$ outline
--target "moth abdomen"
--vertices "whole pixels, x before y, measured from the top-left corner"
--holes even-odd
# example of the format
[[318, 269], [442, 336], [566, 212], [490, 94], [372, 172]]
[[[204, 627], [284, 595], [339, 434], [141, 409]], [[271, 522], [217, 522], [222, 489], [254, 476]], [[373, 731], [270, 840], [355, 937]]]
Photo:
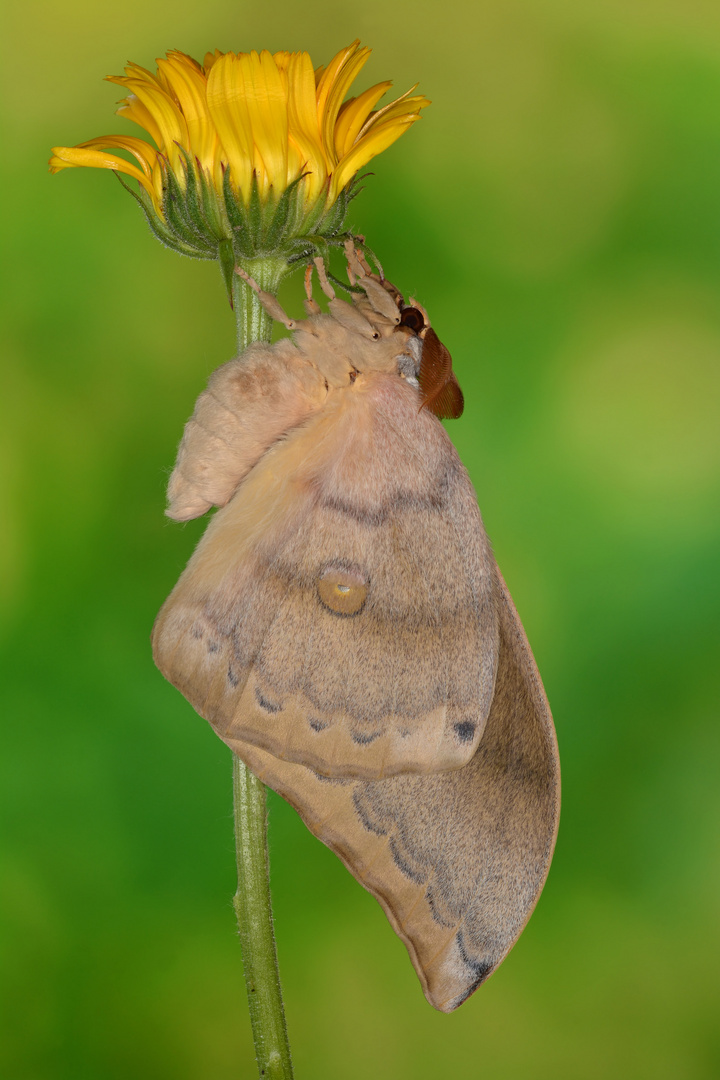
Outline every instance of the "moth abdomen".
[[247, 350], [242, 357], [225, 364], [211, 376], [208, 387], [198, 398], [193, 414], [186, 426], [168, 487], [168, 516], [183, 521], [200, 515], [212, 506], [225, 506], [243, 479], [271, 446], [321, 408], [327, 396], [326, 382], [314, 366], [304, 361], [290, 341], [284, 340], [272, 346], [256, 345]]

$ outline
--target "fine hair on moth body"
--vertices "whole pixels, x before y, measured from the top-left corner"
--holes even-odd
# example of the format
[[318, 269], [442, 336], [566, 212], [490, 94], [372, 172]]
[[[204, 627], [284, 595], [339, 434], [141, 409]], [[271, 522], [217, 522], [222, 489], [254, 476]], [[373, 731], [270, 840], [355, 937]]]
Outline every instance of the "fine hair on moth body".
[[[439, 419], [460, 416], [464, 402], [449, 356], [421, 306], [372, 269], [353, 239], [345, 248], [352, 301], [337, 297], [321, 258], [306, 273], [305, 318], [296, 320], [240, 270], [268, 312], [292, 334], [271, 345], [258, 342], [214, 373], [185, 429], [168, 490], [170, 518], [182, 522], [219, 508], [152, 630], [157, 666], [259, 778], [294, 805], [310, 829], [341, 858], [356, 878], [377, 898], [407, 948], [429, 1003], [446, 1013], [457, 1007], [493, 972], [517, 939], [539, 896], [550, 865], [559, 814], [559, 765], [552, 719], [529, 645], [487, 539], [470, 479]], [[324, 313], [312, 295], [313, 271], [328, 302]]]

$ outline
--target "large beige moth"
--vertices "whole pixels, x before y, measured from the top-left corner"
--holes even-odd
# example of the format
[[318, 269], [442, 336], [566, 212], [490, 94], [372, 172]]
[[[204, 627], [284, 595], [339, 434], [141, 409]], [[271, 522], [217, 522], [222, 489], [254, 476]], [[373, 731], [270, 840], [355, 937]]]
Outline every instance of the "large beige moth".
[[371, 269], [352, 243], [346, 248], [353, 303], [336, 298], [320, 260], [315, 260], [330, 313], [320, 313], [307, 277], [306, 319], [293, 322], [272, 296], [259, 294], [268, 311], [293, 332], [273, 345], [257, 344], [215, 372], [188, 422], [169, 486], [169, 517], [182, 522], [221, 506], [154, 624], [153, 645], [157, 666], [259, 777], [294, 805], [310, 829], [342, 859], [354, 876], [378, 899], [408, 950], [429, 1003], [445, 1012], [455, 1009], [492, 973], [518, 937], [542, 890], [552, 856], [559, 811], [559, 765], [551, 715], [526, 637], [485, 535], [472, 484], [438, 418], [461, 412], [462, 397], [449, 360], [424, 311]]

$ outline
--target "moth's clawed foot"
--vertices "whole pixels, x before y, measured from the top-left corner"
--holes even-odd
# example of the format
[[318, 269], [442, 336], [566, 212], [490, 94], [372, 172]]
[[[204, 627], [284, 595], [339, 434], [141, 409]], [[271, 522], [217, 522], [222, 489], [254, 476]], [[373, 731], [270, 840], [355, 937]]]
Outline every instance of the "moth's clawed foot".
[[364, 236], [350, 237], [345, 242], [344, 249], [348, 267], [348, 279], [353, 286], [359, 279], [370, 277], [380, 281], [384, 281], [384, 272], [377, 258], [373, 255], [377, 270], [377, 275], [373, 272], [365, 256], [363, 248], [357, 244], [363, 245], [365, 240]]
[[236, 264], [235, 268], [235, 272], [255, 291], [259, 294], [262, 291], [259, 286], [251, 276], [240, 266]]

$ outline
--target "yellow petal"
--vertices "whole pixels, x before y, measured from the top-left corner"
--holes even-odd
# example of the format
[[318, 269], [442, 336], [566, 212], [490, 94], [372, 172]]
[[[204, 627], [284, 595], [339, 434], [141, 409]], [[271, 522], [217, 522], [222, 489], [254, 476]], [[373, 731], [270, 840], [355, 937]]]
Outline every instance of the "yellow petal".
[[178, 66], [184, 68], [188, 71], [199, 75], [204, 78], [205, 74], [203, 66], [191, 56], [179, 50], [169, 50], [166, 54], [167, 59]]
[[164, 218], [163, 208], [164, 184], [165, 180], [163, 170], [160, 163], [160, 158], [153, 170], [152, 176], [153, 194], [155, 205], [160, 217]]
[[133, 136], [115, 135], [109, 135], [91, 139], [77, 145], [74, 149], [120, 149], [125, 150], [132, 154], [141, 166], [145, 175], [149, 177], [158, 160], [158, 153], [150, 144]]
[[327, 99], [339, 71], [348, 58], [355, 53], [359, 45], [359, 39], [356, 39], [353, 43], [338, 53], [326, 67], [320, 67], [315, 71], [316, 83], [316, 99], [318, 116], [322, 117], [325, 113]]
[[340, 192], [356, 173], [361, 168], [370, 160], [395, 142], [412, 123], [419, 119], [419, 115], [415, 114], [379, 124], [358, 141], [352, 149], [342, 160], [333, 172], [328, 201], [334, 201]]
[[126, 84], [146, 108], [155, 122], [160, 136], [159, 149], [165, 154], [174, 170], [181, 176], [183, 157], [179, 152], [178, 145], [188, 147], [189, 139], [185, 120], [176, 103], [167, 92], [157, 84], [152, 85], [141, 79], [128, 79]]
[[431, 104], [430, 100], [420, 95], [409, 97], [413, 88], [404, 95], [369, 116], [359, 133], [358, 140], [380, 122], [384, 123], [392, 119], [399, 119], [405, 116], [413, 116], [418, 119], [419, 110]]
[[287, 185], [288, 106], [287, 99], [287, 84], [269, 52], [264, 50], [259, 55], [255, 52], [239, 55], [242, 84], [246, 98], [255, 151], [255, 162], [261, 194], [266, 195], [271, 184], [276, 190], [282, 191]]
[[245, 202], [249, 201], [252, 182], [253, 164], [253, 151], [252, 130], [246, 102], [241, 87], [238, 57], [232, 52], [217, 57], [210, 70], [207, 88], [208, 109], [223, 148], [226, 160], [230, 165], [232, 182], [240, 192]]
[[315, 77], [309, 55], [305, 52], [291, 54], [288, 65], [288, 179], [292, 180], [302, 173], [309, 171], [310, 175], [304, 180], [306, 197], [313, 202], [322, 189], [327, 176], [326, 160], [323, 150], [316, 106], [315, 87]]
[[169, 53], [167, 59], [158, 59], [158, 68], [178, 104], [187, 125], [188, 141], [186, 148], [191, 154], [199, 159], [204, 168], [212, 167], [217, 140], [217, 136], [208, 111], [206, 99], [207, 80], [201, 68], [182, 53]]
[[318, 105], [318, 114], [320, 119], [324, 146], [333, 164], [337, 161], [334, 136], [335, 123], [342, 103], [352, 83], [369, 58], [371, 52], [367, 47], [356, 51], [346, 57], [344, 61], [338, 68], [325, 96], [322, 113]]
[[161, 144], [162, 135], [152, 115], [143, 103], [133, 94], [129, 94], [127, 98], [122, 100], [116, 110], [116, 115], [122, 116], [137, 124], [147, 132], [153, 139], [159, 148]]
[[[65, 168], [85, 166], [104, 168], [123, 173], [130, 176], [140, 182], [147, 192], [154, 198], [155, 194], [153, 185], [142, 171], [124, 159], [95, 149], [91, 149], [84, 146], [74, 147], [56, 147], [52, 148], [53, 155], [49, 161], [50, 173], [56, 173]], [[93, 142], [101, 142], [104, 140], [93, 140]]]
[[334, 139], [336, 154], [338, 159], [342, 158], [351, 148], [370, 113], [379, 100], [392, 85], [389, 80], [372, 87], [356, 98], [351, 99], [343, 104], [335, 126]]
[[125, 69], [125, 79], [134, 78], [142, 81], [146, 81], [151, 85], [161, 85], [160, 81], [158, 78], [157, 73], [153, 73], [142, 66], [133, 62], [129, 62]]
[[273, 59], [279, 71], [287, 71], [293, 54], [287, 51], [280, 51], [273, 54]]
[[217, 49], [213, 52], [206, 52], [203, 63], [203, 69], [207, 77], [212, 67], [220, 56], [225, 55], [219, 50]]

